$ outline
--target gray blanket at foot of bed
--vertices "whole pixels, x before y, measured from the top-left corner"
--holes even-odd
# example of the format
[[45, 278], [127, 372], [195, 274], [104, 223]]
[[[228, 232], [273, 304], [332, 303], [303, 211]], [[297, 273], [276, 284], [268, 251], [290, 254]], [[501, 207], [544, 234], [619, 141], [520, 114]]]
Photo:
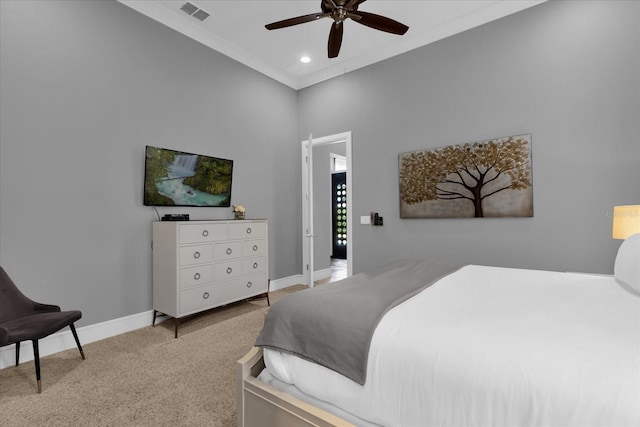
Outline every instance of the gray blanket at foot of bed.
[[257, 339], [255, 345], [293, 354], [333, 370], [362, 385], [365, 383], [369, 348], [375, 328], [386, 312], [434, 283], [443, 277], [459, 269], [462, 265], [447, 262], [402, 260], [370, 273], [361, 273], [340, 281], [308, 289], [286, 296], [272, 306], [267, 315], [264, 326]]

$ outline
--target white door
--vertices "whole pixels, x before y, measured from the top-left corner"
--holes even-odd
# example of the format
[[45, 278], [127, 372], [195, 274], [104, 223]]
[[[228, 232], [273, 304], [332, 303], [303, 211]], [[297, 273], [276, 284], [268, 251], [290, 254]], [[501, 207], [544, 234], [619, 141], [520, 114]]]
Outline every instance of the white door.
[[303, 204], [302, 208], [303, 216], [302, 226], [303, 240], [303, 268], [304, 284], [310, 287], [314, 287], [314, 233], [313, 226], [314, 222], [313, 215], [313, 152], [313, 139], [311, 134], [307, 141], [302, 141], [302, 194]]
[[[310, 134], [309, 139], [301, 142], [302, 146], [302, 203], [303, 269], [304, 284], [310, 287], [314, 287], [314, 251], [313, 206], [313, 146], [340, 143], [345, 143], [345, 147], [347, 166], [347, 188], [352, 189], [352, 144], [351, 132], [343, 133], [314, 139]], [[352, 206], [353, 191], [347, 191], [347, 276], [351, 276], [353, 255], [352, 219], [353, 215]]]

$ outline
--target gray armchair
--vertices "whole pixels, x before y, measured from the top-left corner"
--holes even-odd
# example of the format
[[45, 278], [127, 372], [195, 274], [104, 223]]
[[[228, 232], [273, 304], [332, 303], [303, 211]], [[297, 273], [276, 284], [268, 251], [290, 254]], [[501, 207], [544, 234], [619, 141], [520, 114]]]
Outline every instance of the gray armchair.
[[0, 347], [15, 343], [16, 355], [16, 367], [19, 363], [20, 345], [22, 341], [32, 340], [33, 345], [34, 359], [37, 379], [38, 393], [42, 392], [38, 340], [54, 333], [66, 326], [70, 327], [83, 360], [85, 356], [73, 324], [82, 317], [82, 312], [75, 310], [62, 312], [59, 306], [38, 303], [33, 301], [21, 293], [2, 267], [0, 267]]

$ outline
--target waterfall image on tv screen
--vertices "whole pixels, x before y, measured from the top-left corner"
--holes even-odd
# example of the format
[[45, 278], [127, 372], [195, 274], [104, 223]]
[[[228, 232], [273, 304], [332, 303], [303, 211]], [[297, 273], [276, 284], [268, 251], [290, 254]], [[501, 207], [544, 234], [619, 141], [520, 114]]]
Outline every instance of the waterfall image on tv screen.
[[146, 146], [144, 190], [144, 206], [195, 206], [230, 207], [233, 161], [209, 156], [199, 155], [168, 149]]

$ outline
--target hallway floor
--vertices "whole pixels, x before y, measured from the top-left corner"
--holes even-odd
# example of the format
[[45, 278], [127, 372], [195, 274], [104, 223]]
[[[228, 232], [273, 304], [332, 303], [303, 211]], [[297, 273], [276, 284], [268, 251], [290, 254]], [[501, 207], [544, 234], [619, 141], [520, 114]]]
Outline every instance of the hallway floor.
[[324, 284], [334, 282], [343, 279], [347, 277], [347, 259], [341, 259], [331, 258], [331, 268], [332, 272], [330, 277], [320, 280], [315, 281], [315, 284]]
[[331, 266], [332, 272], [330, 277], [329, 282], [334, 282], [343, 279], [347, 277], [347, 259], [341, 259], [331, 258]]

